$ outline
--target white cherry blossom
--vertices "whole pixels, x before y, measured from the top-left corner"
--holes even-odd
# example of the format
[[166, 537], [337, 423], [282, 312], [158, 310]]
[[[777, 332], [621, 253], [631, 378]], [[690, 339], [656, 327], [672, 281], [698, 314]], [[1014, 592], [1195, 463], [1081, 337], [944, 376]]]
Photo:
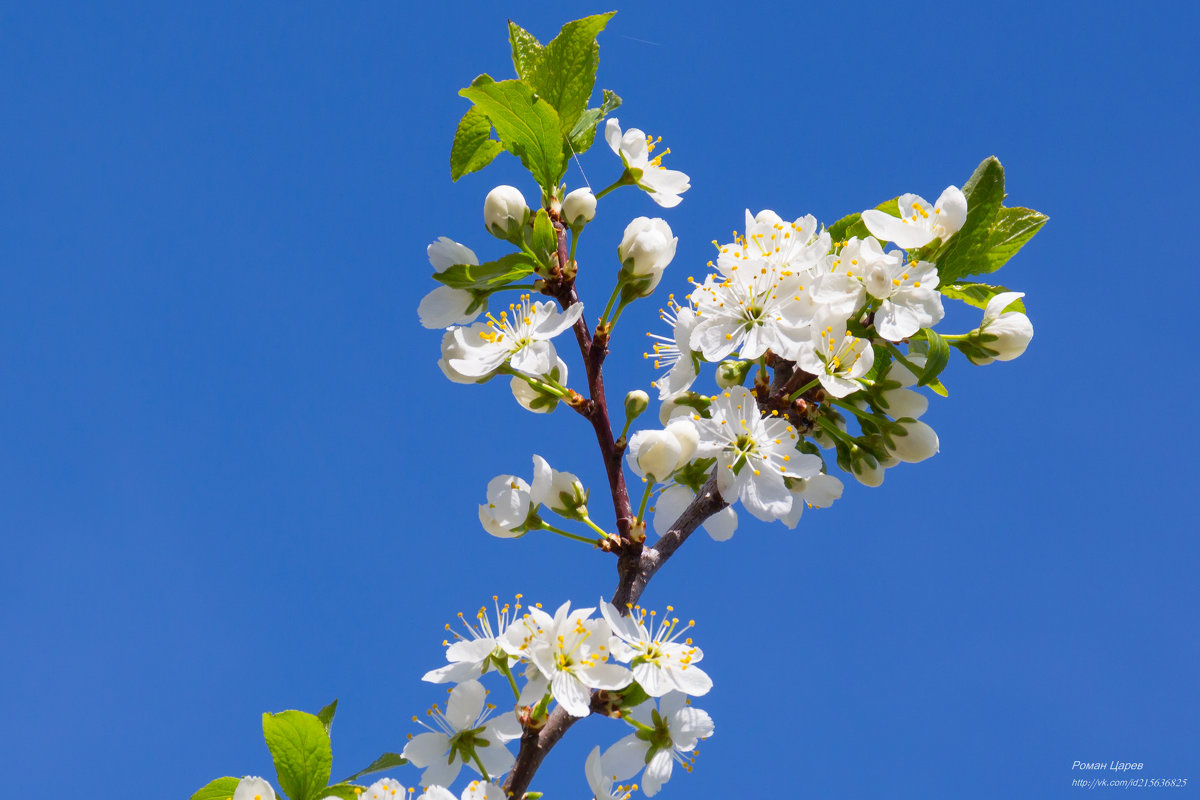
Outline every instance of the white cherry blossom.
[[270, 783], [260, 777], [252, 776], [245, 776], [239, 782], [232, 796], [232, 800], [276, 800], [276, 794]]
[[[468, 290], [440, 285], [422, 299], [417, 309], [422, 326], [431, 329], [446, 328], [451, 326], [469, 324], [477, 318], [481, 309], [477, 307], [473, 309], [475, 298]], [[471, 249], [446, 237], [441, 237], [427, 247], [428, 260], [438, 274], [458, 264], [478, 265], [478, 258]]]
[[606, 122], [605, 138], [610, 147], [621, 159], [626, 169], [634, 179], [639, 187], [647, 191], [655, 202], [662, 207], [669, 208], [678, 205], [681, 201], [680, 195], [690, 188], [689, 177], [684, 172], [662, 168], [661, 159], [670, 152], [669, 148], [651, 158], [653, 151], [661, 141], [661, 136], [654, 140], [638, 128], [631, 128], [622, 133], [618, 119], [611, 118]]
[[858, 338], [847, 332], [845, 322], [837, 318], [820, 320], [812, 329], [810, 345], [801, 351], [798, 363], [801, 368], [817, 377], [824, 389], [835, 397], [841, 398], [859, 390], [862, 386], [855, 380], [866, 374], [874, 364], [874, 351], [867, 339]]
[[1006, 292], [995, 295], [988, 301], [980, 327], [970, 333], [977, 338], [983, 347], [995, 353], [994, 357], [971, 357], [972, 362], [979, 365], [987, 365], [995, 360], [1006, 361], [1014, 359], [1023, 354], [1033, 336], [1033, 327], [1028, 317], [1022, 312], [1004, 310], [1016, 300], [1024, 296], [1023, 292]]
[[636, 784], [629, 786], [613, 786], [615, 778], [606, 770], [603, 761], [600, 747], [596, 746], [589, 754], [585, 763], [585, 772], [589, 786], [593, 794], [593, 800], [630, 800], [633, 791], [638, 788]]
[[560, 313], [553, 302], [531, 302], [529, 294], [522, 294], [519, 304], [510, 304], [508, 311], [501, 311], [498, 319], [489, 312], [486, 323], [477, 323], [467, 328], [452, 329], [460, 355], [448, 360], [449, 367], [462, 376], [476, 378], [490, 375], [507, 363], [515, 370], [533, 376], [548, 373], [557, 363], [558, 357], [550, 340], [572, 326], [582, 316], [582, 303], [575, 303]]
[[655, 370], [667, 370], [651, 385], [659, 389], [659, 401], [689, 389], [698, 376], [693, 350], [690, 345], [690, 339], [697, 322], [695, 312], [689, 299], [686, 305], [680, 306], [673, 295], [669, 295], [667, 307], [660, 310], [660, 317], [673, 329], [670, 336], [648, 334], [654, 341], [651, 347], [653, 352], [644, 354], [644, 358], [653, 358]]
[[479, 677], [494, 668], [496, 660], [504, 663], [505, 658], [516, 658], [506, 633], [509, 627], [520, 618], [523, 607], [521, 602], [523, 595], [517, 594], [512, 605], [505, 603], [501, 608], [497, 596], [493, 596], [495, 619], [494, 624], [486, 607], [481, 607], [475, 615], [476, 623], [470, 623], [460, 611], [458, 618], [465, 635], [448, 623], [445, 628], [452, 636], [454, 641], [445, 640], [447, 665], [427, 672], [421, 680], [434, 683], [459, 682]]
[[656, 709], [653, 701], [648, 701], [626, 712], [640, 726], [640, 730], [651, 734], [645, 739], [636, 732], [621, 739], [604, 752], [602, 759], [603, 766], [615, 776], [614, 780], [622, 780], [632, 777], [644, 768], [643, 790], [647, 796], [654, 796], [671, 777], [675, 762], [690, 770], [693, 752], [699, 741], [712, 735], [715, 729], [712, 719], [705, 711], [690, 706], [685, 694], [673, 692], [662, 697]]
[[433, 725], [423, 723], [415, 715], [412, 720], [428, 729], [409, 740], [401, 755], [423, 771], [420, 782], [422, 786], [446, 786], [452, 784], [465, 763], [477, 772], [476, 757], [489, 777], [498, 777], [508, 771], [516, 759], [503, 744], [519, 737], [523, 729], [512, 711], [488, 719], [495, 707], [486, 703], [486, 690], [478, 681], [470, 680], [460, 683], [452, 689], [444, 712], [436, 705], [427, 713]]
[[406, 788], [397, 780], [390, 778], [383, 778], [373, 783], [359, 795], [360, 800], [407, 800], [408, 796]]
[[735, 241], [718, 246], [719, 254], [736, 258], [763, 258], [778, 269], [805, 272], [814, 270], [822, 258], [829, 252], [832, 243], [830, 235], [822, 229], [811, 214], [786, 223], [774, 210], [764, 210], [753, 216], [747, 208], [745, 215], [745, 233], [739, 237], [735, 231]]
[[722, 497], [731, 503], [737, 498], [755, 516], [765, 521], [771, 521], [787, 513], [791, 509], [792, 497], [785, 484], [784, 477], [797, 479], [810, 477], [820, 472], [821, 462], [817, 456], [801, 453], [796, 448], [800, 438], [790, 424], [778, 417], [763, 417], [760, 413], [754, 395], [744, 387], [737, 386], [714, 398], [709, 410], [711, 419], [696, 416], [694, 421], [700, 434], [697, 456], [717, 458], [717, 484]]
[[899, 218], [875, 209], [862, 212], [862, 221], [873, 235], [905, 249], [919, 248], [936, 239], [946, 240], [963, 227], [967, 214], [967, 201], [961, 190], [954, 186], [948, 186], [932, 205], [919, 195], [908, 193], [898, 197]]
[[680, 626], [678, 617], [670, 616], [674, 609], [668, 605], [662, 620], [657, 620], [657, 611], [648, 612], [639, 606], [630, 608], [628, 615], [622, 616], [614, 605], [602, 601], [600, 608], [613, 633], [609, 648], [614, 658], [630, 665], [634, 678], [650, 697], [661, 697], [671, 691], [679, 691], [692, 696], [705, 695], [712, 687], [712, 679], [695, 664], [703, 658], [703, 653], [686, 635], [694, 625], [694, 620]]
[[873, 297], [882, 301], [874, 316], [874, 327], [883, 338], [897, 342], [912, 336], [922, 327], [932, 327], [945, 316], [940, 295], [935, 289], [939, 281], [936, 266], [929, 262], [918, 262], [905, 263], [894, 260], [881, 260], [865, 267], [864, 282], [867, 292]]
[[844, 488], [842, 481], [836, 477], [822, 473], [795, 483], [791, 488], [793, 495], [792, 509], [780, 520], [790, 529], [794, 529], [798, 523], [805, 508], [824, 508], [829, 506], [842, 495]]

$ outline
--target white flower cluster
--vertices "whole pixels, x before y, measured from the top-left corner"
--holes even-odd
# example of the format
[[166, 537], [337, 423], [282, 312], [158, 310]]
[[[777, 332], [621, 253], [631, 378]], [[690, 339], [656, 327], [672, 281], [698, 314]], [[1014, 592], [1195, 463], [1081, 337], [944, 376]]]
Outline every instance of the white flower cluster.
[[[632, 606], [624, 616], [613, 605], [602, 602], [597, 617], [595, 608], [572, 609], [567, 601], [551, 616], [538, 605], [524, 606], [519, 594], [513, 604], [502, 605], [493, 597], [494, 614], [481, 607], [472, 623], [459, 614], [461, 632], [447, 624], [454, 640], [445, 640], [447, 665], [427, 672], [423, 680], [436, 683], [455, 682], [445, 709], [435, 706], [427, 712], [426, 731], [411, 738], [402, 755], [423, 771], [420, 782], [431, 798], [451, 797], [433, 791], [445, 792], [465, 764], [483, 777], [473, 797], [490, 798], [488, 784], [497, 784], [515, 761], [506, 744], [522, 735], [522, 722], [543, 718], [555, 702], [573, 717], [588, 716], [599, 701], [609, 716], [620, 716], [637, 730], [617, 743], [603, 756], [603, 771], [610, 783], [603, 796], [610, 797], [611, 781], [630, 778], [646, 764], [645, 792], [650, 796], [671, 775], [672, 765], [693, 750], [697, 741], [713, 733], [708, 715], [687, 705], [686, 698], [706, 695], [713, 681], [698, 665], [704, 655], [688, 635], [695, 622], [681, 623], [669, 605], [663, 615]], [[507, 677], [517, 710], [491, 716], [496, 709], [479, 679], [494, 671]], [[636, 731], [654, 731], [661, 728], [654, 736], [638, 738]], [[589, 782], [595, 764], [589, 761]], [[653, 699], [662, 698], [657, 711]]]

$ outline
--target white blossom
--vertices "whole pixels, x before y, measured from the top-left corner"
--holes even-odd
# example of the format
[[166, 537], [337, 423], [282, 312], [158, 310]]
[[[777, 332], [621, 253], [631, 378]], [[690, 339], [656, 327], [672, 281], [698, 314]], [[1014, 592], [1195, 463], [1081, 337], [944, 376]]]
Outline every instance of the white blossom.
[[820, 472], [821, 462], [817, 456], [801, 453], [796, 448], [800, 438], [790, 424], [778, 417], [763, 417], [760, 413], [754, 395], [744, 387], [733, 387], [713, 399], [709, 409], [711, 419], [693, 418], [701, 437], [697, 456], [717, 458], [717, 484], [722, 497], [731, 503], [737, 497], [754, 516], [770, 522], [784, 515], [791, 509], [792, 497], [783, 478], [808, 478]]
[[824, 508], [829, 506], [842, 495], [844, 488], [842, 481], [836, 477], [821, 473], [805, 480], [796, 482], [790, 487], [793, 494], [792, 509], [780, 520], [790, 529], [794, 529], [798, 523], [805, 507], [814, 508]]
[[665, 269], [674, 258], [678, 241], [665, 220], [658, 218], [636, 217], [625, 228], [618, 250], [618, 258], [622, 266], [621, 279], [636, 288], [639, 296], [649, 296], [657, 286]]
[[745, 212], [745, 233], [741, 236], [734, 235], [736, 241], [718, 246], [719, 254], [739, 259], [762, 258], [778, 269], [786, 271], [812, 272], [821, 260], [829, 251], [832, 243], [830, 235], [821, 228], [811, 214], [787, 223], [773, 210], [764, 210], [753, 216], [747, 208]]
[[561, 211], [562, 218], [570, 228], [579, 228], [591, 221], [595, 216], [597, 201], [591, 190], [585, 186], [569, 192], [562, 202]]
[[614, 780], [623, 780], [634, 776], [644, 767], [643, 790], [647, 796], [654, 796], [671, 777], [674, 764], [678, 762], [690, 771], [693, 753], [699, 741], [712, 735], [715, 727], [710, 716], [702, 710], [690, 706], [685, 695], [678, 692], [672, 692], [662, 697], [656, 709], [653, 701], [648, 701], [626, 712], [630, 717], [652, 732], [649, 738], [639, 736], [640, 730], [621, 739], [604, 752], [602, 759], [603, 766], [615, 776]]
[[[468, 324], [478, 317], [479, 309], [469, 310], [475, 303], [475, 297], [467, 290], [440, 285], [424, 297], [419, 304], [418, 313], [422, 326], [431, 329], [446, 328], [450, 326]], [[428, 258], [436, 273], [441, 273], [453, 266], [461, 264], [478, 265], [478, 258], [471, 249], [446, 237], [441, 237], [427, 247]]]
[[657, 619], [657, 611], [646, 612], [641, 606], [629, 608], [629, 615], [622, 616], [614, 605], [602, 601], [601, 612], [613, 632], [609, 647], [614, 658], [630, 665], [634, 679], [650, 697], [660, 697], [671, 691], [679, 691], [692, 696], [705, 695], [712, 687], [712, 679], [695, 664], [703, 658], [703, 653], [686, 635], [694, 625], [694, 620], [682, 626], [678, 618], [670, 615], [675, 609], [668, 605], [661, 621]]
[[845, 322], [836, 318], [819, 320], [812, 328], [810, 345], [801, 351], [798, 363], [801, 368], [817, 377], [824, 389], [835, 397], [841, 398], [859, 390], [862, 386], [855, 380], [867, 374], [874, 362], [874, 351], [867, 339], [858, 338], [847, 332]]
[[529, 294], [522, 294], [519, 304], [510, 304], [508, 311], [501, 311], [499, 319], [488, 313], [486, 323], [480, 322], [465, 328], [452, 328], [459, 356], [448, 360], [449, 367], [462, 376], [476, 378], [490, 375], [507, 363], [515, 370], [533, 376], [548, 373], [557, 363], [558, 358], [551, 339], [572, 326], [582, 314], [582, 303], [575, 303], [560, 313], [553, 302], [531, 302]]
[[476, 757], [489, 777], [497, 777], [508, 771], [516, 759], [503, 744], [519, 737], [523, 729], [512, 711], [488, 719], [495, 706], [486, 703], [486, 691], [478, 681], [471, 680], [460, 683], [452, 689], [444, 713], [436, 704], [428, 713], [433, 725], [422, 723], [415, 715], [412, 720], [428, 729], [409, 740], [401, 755], [422, 770], [421, 786], [452, 784], [464, 763], [477, 772]]
[[[510, 388], [518, 404], [527, 410], [536, 413], [551, 413], [557, 406], [560, 398], [556, 395], [536, 388], [520, 376], [513, 376], [510, 380]], [[552, 381], [560, 385], [565, 385], [568, 378], [568, 371], [567, 364], [558, 356], [555, 365], [546, 375], [534, 376], [539, 380], [545, 382]]]
[[892, 260], [881, 260], [866, 267], [864, 283], [869, 294], [882, 302], [874, 315], [874, 327], [881, 336], [890, 341], [897, 342], [912, 336], [922, 327], [930, 327], [941, 321], [944, 315], [941, 296], [935, 289], [939, 282], [936, 266], [929, 262], [918, 262], [905, 263]]
[[254, 776], [244, 776], [239, 782], [232, 796], [232, 800], [276, 800], [276, 795], [272, 786], [264, 779]]
[[593, 800], [630, 800], [633, 790], [637, 789], [636, 784], [629, 786], [613, 786], [615, 778], [604, 767], [600, 746], [596, 746], [589, 754], [585, 763], [585, 772], [589, 786], [593, 794]]
[[485, 198], [484, 209], [485, 226], [495, 236], [505, 239], [515, 236], [527, 222], [529, 217], [529, 209], [520, 191], [514, 187], [507, 185], [500, 185], [491, 190]]
[[979, 365], [991, 364], [994, 360], [1007, 361], [1017, 358], [1025, 351], [1033, 336], [1033, 327], [1028, 317], [1022, 312], [1004, 310], [1016, 300], [1024, 296], [1022, 292], [1005, 292], [996, 295], [988, 301], [980, 327], [971, 333], [983, 347], [995, 353], [994, 357], [971, 357], [972, 362]]
[[930, 204], [923, 198], [912, 193], [901, 195], [898, 199], [899, 218], [875, 209], [862, 212], [862, 220], [871, 233], [881, 239], [889, 241], [904, 249], [919, 248], [938, 238], [944, 241], [962, 228], [967, 216], [967, 201], [961, 190], [954, 186], [949, 186], [942, 193], [935, 204]]
[[669, 208], [678, 205], [681, 201], [680, 195], [690, 188], [689, 176], [680, 171], [666, 169], [661, 166], [662, 157], [670, 152], [669, 148], [652, 158], [651, 154], [661, 141], [661, 136], [654, 140], [638, 128], [629, 128], [623, 135], [617, 118], [609, 118], [605, 128], [605, 138], [610, 147], [621, 159], [625, 167], [639, 187], [649, 192], [651, 197], [659, 206]]
[[672, 328], [671, 336], [648, 334], [654, 341], [651, 347], [653, 352], [644, 354], [644, 358], [653, 358], [655, 370], [667, 370], [651, 385], [659, 389], [659, 401], [689, 389], [698, 376], [694, 352], [690, 345], [691, 335], [697, 323], [695, 312], [689, 299], [686, 305], [680, 306], [675, 300], [675, 295], [669, 295], [666, 309], [660, 309], [660, 318]]
[[360, 800], [408, 800], [407, 789], [397, 780], [390, 778], [384, 778], [375, 782], [359, 795]]
[[494, 668], [496, 662], [507, 663], [504, 659], [516, 658], [517, 652], [508, 652], [513, 649], [506, 634], [510, 626], [518, 620], [524, 607], [521, 602], [523, 595], [517, 594], [512, 605], [505, 603], [501, 608], [497, 596], [493, 596], [495, 619], [494, 624], [486, 607], [481, 607], [475, 615], [476, 623], [470, 623], [460, 611], [458, 618], [465, 635], [456, 630], [448, 622], [444, 628], [453, 636], [454, 641], [445, 640], [447, 665], [427, 672], [421, 680], [434, 683], [459, 682], [479, 677]]

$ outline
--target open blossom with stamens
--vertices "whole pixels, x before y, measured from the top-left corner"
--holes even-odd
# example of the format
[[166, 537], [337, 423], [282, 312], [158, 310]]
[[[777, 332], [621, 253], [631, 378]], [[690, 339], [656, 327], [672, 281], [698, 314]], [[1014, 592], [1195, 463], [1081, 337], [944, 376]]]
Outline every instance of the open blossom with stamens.
[[479, 682], [471, 680], [462, 682], [452, 689], [444, 713], [436, 705], [427, 713], [433, 724], [422, 723], [415, 715], [412, 720], [427, 728], [427, 732], [416, 735], [405, 746], [402, 756], [424, 771], [421, 777], [421, 786], [437, 785], [444, 786], [452, 784], [465, 763], [478, 773], [477, 758], [489, 777], [498, 777], [508, 771], [516, 759], [503, 744], [519, 737], [523, 729], [512, 711], [488, 720], [495, 707], [486, 703], [486, 691]]
[[898, 199], [899, 218], [875, 209], [862, 212], [862, 221], [873, 235], [907, 249], [922, 247], [937, 238], [944, 241], [963, 227], [967, 214], [967, 201], [961, 190], [954, 186], [948, 186], [933, 205], [917, 194], [902, 194]]
[[465, 634], [458, 632], [448, 622], [444, 628], [453, 636], [454, 641], [445, 640], [447, 665], [427, 672], [421, 680], [434, 683], [459, 682], [479, 677], [492, 669], [497, 661], [516, 657], [516, 653], [509, 652], [511, 645], [505, 635], [510, 625], [518, 619], [523, 608], [521, 601], [523, 595], [517, 594], [512, 605], [505, 603], [501, 608], [497, 596], [493, 596], [495, 619], [493, 623], [486, 607], [481, 607], [475, 615], [476, 623], [469, 622], [461, 612], [457, 615]]
[[764, 210], [753, 216], [747, 208], [745, 215], [746, 230], [740, 238], [734, 231], [735, 242], [718, 245], [719, 254], [745, 259], [753, 257], [762, 258], [781, 270], [812, 271], [829, 251], [832, 243], [830, 235], [821, 229], [813, 215], [807, 215], [790, 223], [786, 222], [774, 211]]
[[697, 456], [717, 458], [717, 484], [722, 497], [732, 503], [736, 497], [755, 516], [765, 521], [772, 521], [791, 510], [792, 498], [783, 478], [803, 479], [818, 474], [821, 468], [821, 458], [795, 450], [799, 439], [794, 427], [778, 417], [762, 417], [754, 396], [746, 387], [736, 386], [714, 398], [709, 408], [710, 420], [696, 416], [694, 421], [700, 434]]
[[874, 316], [874, 328], [884, 338], [896, 343], [915, 334], [922, 327], [931, 327], [945, 316], [940, 295], [935, 289], [939, 280], [936, 264], [918, 261], [905, 264], [897, 259], [877, 261], [867, 267], [863, 276], [866, 289], [871, 296], [882, 301]]
[[491, 781], [473, 780], [465, 787], [460, 798], [444, 787], [430, 784], [416, 800], [506, 800], [506, 796], [501, 786]]
[[840, 398], [859, 390], [862, 386], [855, 380], [866, 374], [874, 363], [874, 353], [869, 340], [855, 337], [846, 331], [846, 321], [835, 318], [819, 321], [812, 329], [810, 346], [803, 349], [797, 362], [802, 369], [817, 376], [823, 388], [831, 395]]
[[700, 351], [707, 362], [716, 362], [737, 351], [742, 359], [757, 359], [768, 349], [785, 356], [793, 354], [806, 333], [808, 322], [802, 297], [804, 276], [798, 272], [786, 274], [762, 259], [739, 260], [722, 256], [718, 261], [719, 276], [710, 275], [692, 291], [690, 298], [696, 309], [698, 321], [691, 335], [690, 348]]
[[[518, 652], [534, 663], [555, 699], [571, 716], [581, 717], [589, 715], [590, 689], [618, 690], [628, 686], [634, 678], [629, 669], [608, 662], [610, 630], [604, 619], [589, 619], [594, 608], [570, 610], [570, 602], [565, 602], [552, 617], [537, 607], [529, 609], [527, 626], [531, 634], [518, 646]], [[514, 625], [508, 636], [513, 637]]]
[[519, 304], [510, 304], [508, 311], [502, 311], [499, 319], [488, 313], [487, 323], [477, 323], [467, 328], [453, 329], [460, 356], [449, 360], [449, 366], [459, 374], [468, 377], [482, 377], [493, 373], [508, 362], [514, 370], [533, 376], [548, 374], [557, 363], [557, 355], [551, 339], [572, 326], [582, 316], [582, 303], [575, 303], [560, 313], [553, 302], [531, 302], [529, 294], [522, 294]]
[[272, 786], [264, 779], [254, 776], [245, 776], [239, 782], [232, 796], [232, 800], [276, 800], [276, 795]]
[[[422, 299], [417, 310], [422, 326], [432, 329], [443, 328], [455, 325], [465, 325], [475, 320], [479, 313], [479, 308], [475, 307], [475, 298], [469, 291], [444, 285], [440, 285]], [[453, 266], [461, 264], [478, 265], [478, 258], [471, 249], [446, 237], [441, 237], [427, 247], [428, 260], [438, 274]]]
[[670, 778], [676, 761], [691, 772], [697, 742], [712, 735], [715, 729], [712, 719], [705, 711], [692, 707], [683, 693], [673, 692], [662, 697], [656, 709], [653, 701], [648, 701], [626, 712], [639, 725], [639, 730], [621, 739], [604, 752], [602, 759], [603, 767], [615, 776], [614, 780], [623, 780], [634, 776], [644, 767], [643, 790], [647, 796], [654, 796]]
[[[673, 690], [693, 696], [705, 695], [712, 687], [712, 679], [694, 664], [703, 658], [703, 653], [685, 634], [695, 625], [693, 620], [681, 626], [678, 618], [665, 616], [655, 625], [657, 614], [654, 610], [648, 613], [640, 607], [632, 607], [628, 616], [622, 616], [613, 604], [602, 602], [600, 611], [612, 630], [613, 635], [609, 646], [614, 658], [631, 666], [634, 678], [650, 697], [660, 697]], [[667, 615], [675, 609], [667, 606]]]
[[678, 205], [681, 201], [680, 195], [691, 187], [689, 177], [683, 172], [661, 167], [661, 159], [670, 152], [669, 147], [657, 156], [651, 157], [652, 152], [661, 141], [661, 136], [654, 140], [638, 128], [629, 128], [623, 135], [617, 118], [609, 118], [605, 128], [605, 138], [610, 147], [621, 159], [625, 167], [640, 188], [646, 190], [658, 205], [668, 208]]
[[667, 307], [660, 310], [660, 317], [673, 329], [670, 336], [647, 334], [656, 341], [652, 344], [653, 353], [645, 353], [644, 358], [654, 358], [655, 370], [666, 369], [665, 373], [650, 385], [658, 387], [660, 400], [688, 389], [698, 376], [694, 354], [690, 344], [691, 334], [697, 322], [696, 316], [689, 299], [686, 305], [680, 306], [673, 295], [669, 295]]
[[375, 782], [359, 795], [360, 800], [407, 800], [408, 796], [406, 788], [397, 780], [390, 778], [384, 778]]
[[630, 800], [633, 791], [637, 790], [637, 785], [626, 786], [620, 785], [613, 787], [615, 778], [606, 770], [603, 761], [600, 747], [596, 746], [589, 754], [585, 763], [585, 772], [589, 786], [593, 794], [593, 800]]

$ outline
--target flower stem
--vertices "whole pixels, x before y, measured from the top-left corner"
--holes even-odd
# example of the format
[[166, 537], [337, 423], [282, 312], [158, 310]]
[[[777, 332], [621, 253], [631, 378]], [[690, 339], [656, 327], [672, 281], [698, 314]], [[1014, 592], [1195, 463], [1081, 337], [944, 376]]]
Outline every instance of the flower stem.
[[815, 387], [819, 382], [819, 378], [815, 378], [806, 384], [788, 397], [788, 401], [790, 402], [795, 400], [809, 390]]
[[583, 542], [592, 545], [596, 545], [596, 540], [594, 539], [571, 533], [548, 524], [543, 521], [541, 524], [541, 529], [549, 531], [563, 537], [577, 541]]
[[577, 244], [582, 232], [582, 227], [578, 233], [572, 228], [571, 231], [571, 240], [569, 254], [569, 261], [574, 263]]
[[852, 404], [842, 400], [833, 399], [832, 404], [851, 413], [857, 417], [874, 421], [878, 421], [876, 415], [862, 410]]
[[590, 518], [591, 517], [583, 516], [582, 521], [599, 534], [601, 537], [606, 539], [610, 537], [610, 534], [595, 524]]
[[472, 751], [472, 760], [480, 772], [485, 782], [492, 782], [478, 755], [473, 749]]
[[558, 385], [556, 381], [551, 382], [545, 381], [514, 371], [514, 375], [525, 381], [532, 387], [540, 391], [565, 399], [569, 397], [568, 390]]
[[818, 416], [816, 421], [824, 430], [834, 438], [841, 441], [849, 446], [858, 446], [854, 438], [840, 428], [835, 423], [823, 416]]
[[645, 510], [652, 492], [654, 484], [651, 480], [646, 480], [646, 487], [642, 498], [640, 504], [637, 516], [637, 520], [640, 522], [644, 519]]
[[600, 324], [603, 324], [612, 310], [614, 304], [617, 300], [622, 288], [621, 282], [618, 282], [614, 289], [612, 294], [600, 318]]
[[635, 184], [635, 182], [627, 169], [616, 182], [596, 193], [594, 196], [597, 200], [614, 190], [622, 186]]
[[520, 692], [515, 681], [511, 668], [507, 663], [507, 657], [501, 662], [495, 662], [499, 671], [506, 677], [514, 694], [514, 698], [519, 700]]

